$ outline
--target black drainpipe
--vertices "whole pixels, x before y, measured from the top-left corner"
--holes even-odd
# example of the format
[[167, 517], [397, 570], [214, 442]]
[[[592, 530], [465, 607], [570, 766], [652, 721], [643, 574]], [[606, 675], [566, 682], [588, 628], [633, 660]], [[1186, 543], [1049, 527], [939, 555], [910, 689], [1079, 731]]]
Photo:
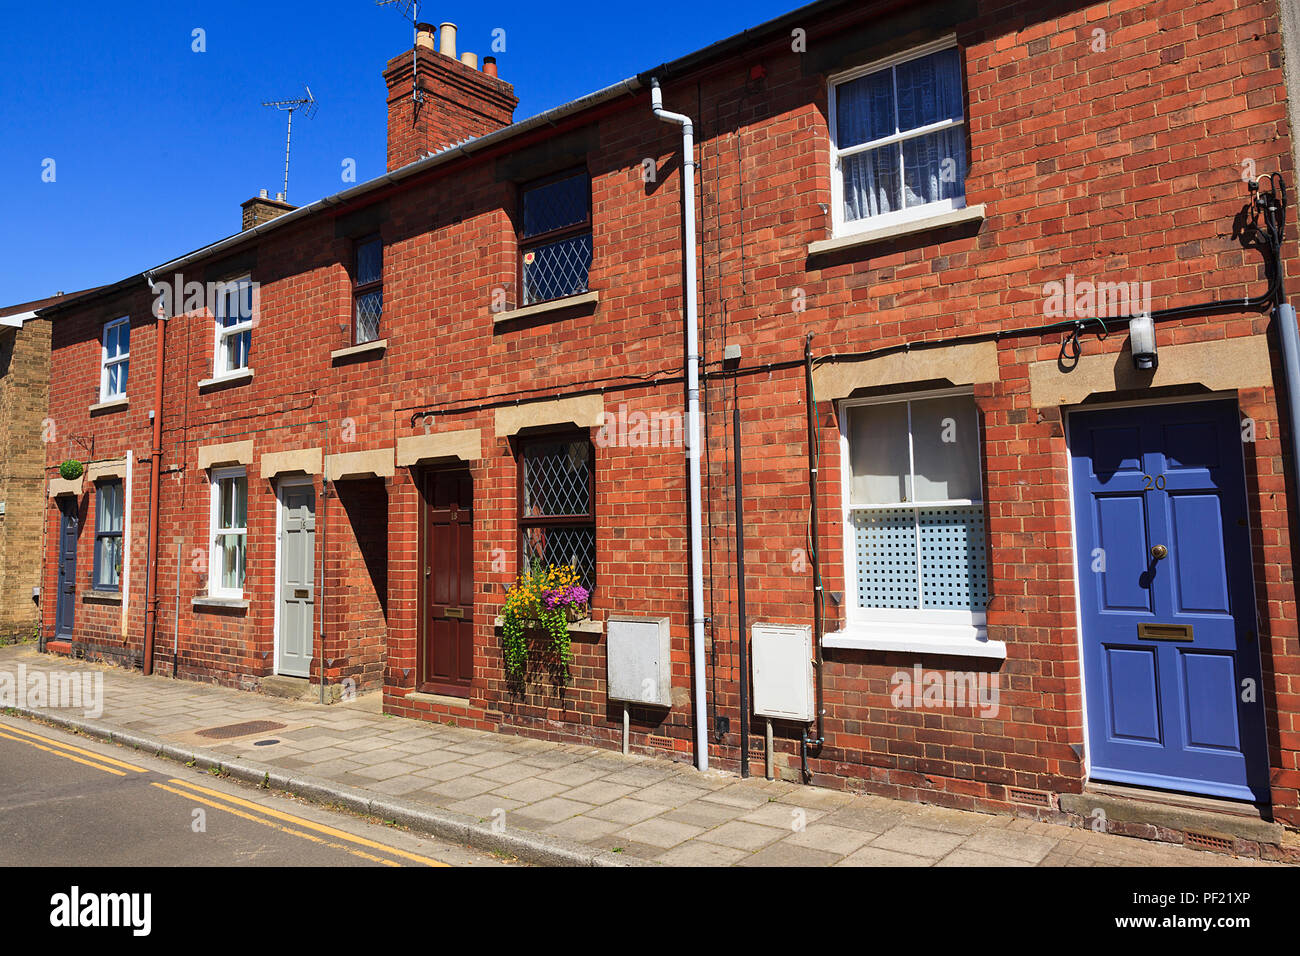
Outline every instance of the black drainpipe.
[[738, 401], [738, 389], [733, 389], [734, 492], [736, 532], [737, 608], [739, 627], [739, 640], [738, 651], [739, 659], [740, 733], [740, 766], [742, 779], [749, 776], [749, 742], [750, 722], [748, 658], [747, 649], [748, 637], [745, 598], [745, 552], [744, 537], [740, 417]]
[[1273, 265], [1273, 280], [1269, 289], [1273, 294], [1274, 319], [1283, 353], [1283, 364], [1290, 422], [1293, 478], [1296, 488], [1300, 489], [1300, 372], [1300, 336], [1297, 332], [1295, 308], [1287, 302], [1282, 246], [1285, 229], [1287, 199], [1285, 183], [1279, 172], [1267, 177], [1270, 181], [1270, 192], [1265, 196], [1258, 188], [1259, 180], [1250, 184], [1254, 204], [1264, 217]]
[[813, 384], [811, 342], [814, 334], [807, 333], [804, 352], [808, 453], [809, 487], [811, 500], [809, 546], [814, 582], [814, 619], [813, 626], [817, 738], [810, 738], [806, 727], [800, 741], [801, 770], [804, 783], [810, 782], [813, 777], [807, 763], [809, 747], [813, 748], [816, 755], [820, 755], [824, 742], [823, 667], [822, 644], [823, 592], [818, 541], [818, 453], [816, 419], [816, 398]]

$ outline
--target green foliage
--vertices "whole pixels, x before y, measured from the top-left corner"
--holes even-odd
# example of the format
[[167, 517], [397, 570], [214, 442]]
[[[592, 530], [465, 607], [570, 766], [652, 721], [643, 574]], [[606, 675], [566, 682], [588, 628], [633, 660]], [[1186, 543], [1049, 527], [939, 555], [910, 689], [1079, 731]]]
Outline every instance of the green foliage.
[[59, 469], [60, 476], [66, 480], [74, 480], [81, 477], [84, 472], [84, 466], [80, 461], [73, 459], [69, 459], [60, 464]]
[[525, 681], [529, 656], [527, 638], [528, 631], [540, 631], [547, 636], [547, 651], [553, 673], [560, 684], [568, 684], [571, 647], [568, 625], [571, 614], [585, 613], [587, 593], [581, 586], [578, 573], [570, 565], [549, 567], [530, 566], [509, 589], [502, 611], [503, 654], [507, 676], [519, 685]]

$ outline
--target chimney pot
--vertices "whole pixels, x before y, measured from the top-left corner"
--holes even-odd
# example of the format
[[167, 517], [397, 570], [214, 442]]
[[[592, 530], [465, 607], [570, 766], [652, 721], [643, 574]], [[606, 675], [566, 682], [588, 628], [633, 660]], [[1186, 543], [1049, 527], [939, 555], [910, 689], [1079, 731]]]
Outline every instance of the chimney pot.
[[457, 26], [450, 22], [444, 22], [439, 25], [439, 52], [453, 59], [457, 59], [456, 42]]
[[[427, 155], [511, 124], [518, 101], [511, 85], [496, 76], [496, 59], [468, 52], [457, 58], [455, 54], [456, 25], [442, 22], [436, 56], [417, 46], [414, 58], [410, 48], [388, 60], [383, 73], [387, 87], [388, 138], [387, 165], [391, 171]], [[418, 101], [413, 94], [413, 86], [421, 95]]]
[[435, 48], [434, 34], [435, 28], [432, 24], [422, 22], [416, 24], [416, 47], [433, 52]]
[[268, 191], [265, 187], [259, 190], [259, 197], [263, 199], [268, 198]]

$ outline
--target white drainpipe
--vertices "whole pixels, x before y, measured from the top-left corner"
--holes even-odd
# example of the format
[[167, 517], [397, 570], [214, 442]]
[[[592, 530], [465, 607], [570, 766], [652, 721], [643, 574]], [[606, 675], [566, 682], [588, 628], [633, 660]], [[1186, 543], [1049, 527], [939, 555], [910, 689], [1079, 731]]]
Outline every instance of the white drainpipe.
[[651, 83], [652, 110], [659, 119], [682, 126], [682, 172], [685, 239], [683, 253], [685, 265], [686, 353], [689, 483], [689, 523], [691, 578], [691, 604], [695, 692], [697, 765], [700, 770], [708, 770], [708, 751], [704, 637], [701, 468], [700, 457], [699, 373], [695, 193], [695, 171], [693, 124], [688, 116], [663, 110], [661, 89], [656, 78]]

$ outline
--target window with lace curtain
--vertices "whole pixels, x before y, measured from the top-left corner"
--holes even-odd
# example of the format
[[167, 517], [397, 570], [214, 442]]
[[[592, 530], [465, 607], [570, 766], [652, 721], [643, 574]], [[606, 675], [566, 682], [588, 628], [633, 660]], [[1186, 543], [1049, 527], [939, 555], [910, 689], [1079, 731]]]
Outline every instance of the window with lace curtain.
[[834, 226], [836, 236], [965, 207], [967, 136], [960, 53], [953, 40], [946, 40], [831, 78], [829, 90]]
[[989, 586], [978, 411], [972, 396], [964, 388], [900, 396], [847, 400], [841, 405], [846, 573], [845, 612], [849, 627], [880, 635], [976, 640], [984, 639]]

